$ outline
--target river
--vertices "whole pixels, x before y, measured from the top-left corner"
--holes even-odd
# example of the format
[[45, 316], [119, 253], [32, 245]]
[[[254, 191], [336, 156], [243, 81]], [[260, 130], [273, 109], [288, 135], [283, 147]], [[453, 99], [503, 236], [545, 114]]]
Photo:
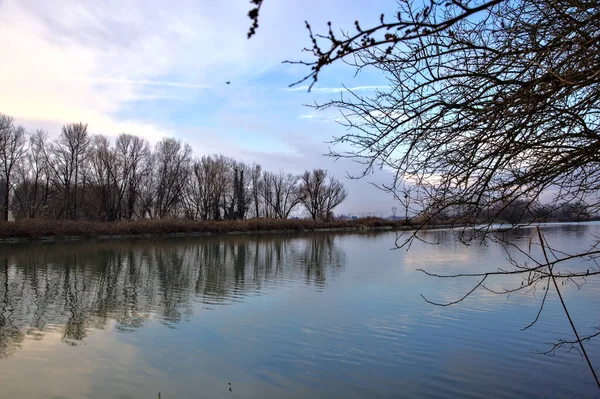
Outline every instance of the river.
[[[161, 398], [387, 398], [406, 397], [473, 398], [598, 397], [598, 390], [584, 360], [577, 351], [558, 350], [554, 356], [542, 355], [558, 338], [572, 339], [572, 333], [554, 291], [550, 291], [541, 318], [531, 329], [520, 331], [535, 318], [543, 293], [541, 286], [534, 292], [497, 295], [481, 289], [455, 306], [441, 307], [427, 303], [421, 295], [433, 301], [450, 301], [460, 298], [478, 282], [471, 278], [440, 279], [418, 272], [419, 267], [433, 273], [480, 272], [509, 267], [504, 249], [495, 244], [463, 246], [452, 231], [429, 232], [422, 237], [436, 245], [416, 241], [409, 250], [393, 249], [396, 232], [364, 233], [240, 236], [5, 244], [0, 244], [0, 398], [157, 398], [160, 391]], [[600, 279], [589, 278], [581, 288], [570, 282], [561, 287], [567, 305], [581, 333], [589, 333], [600, 324]], [[591, 234], [600, 234], [600, 223], [543, 226], [548, 243], [569, 251], [589, 245]], [[600, 372], [600, 337], [587, 346], [592, 361]], [[490, 287], [500, 289], [521, 280], [514, 276], [489, 281]], [[512, 242], [526, 249], [530, 234], [511, 237]], [[592, 267], [579, 261], [567, 265], [572, 269]]]

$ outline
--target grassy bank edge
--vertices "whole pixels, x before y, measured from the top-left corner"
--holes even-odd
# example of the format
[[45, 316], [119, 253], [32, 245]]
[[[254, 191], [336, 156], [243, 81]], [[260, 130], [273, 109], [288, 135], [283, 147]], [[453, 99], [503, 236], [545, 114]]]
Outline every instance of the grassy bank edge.
[[160, 220], [142, 220], [118, 222], [61, 221], [51, 220], [28, 220], [12, 222], [0, 222], [0, 243], [15, 243], [27, 241], [60, 241], [94, 239], [158, 238], [167, 237], [189, 237], [228, 234], [283, 234], [313, 232], [377, 231], [378, 230], [410, 230], [404, 221], [393, 221], [376, 218], [364, 218], [350, 221], [330, 221], [287, 219], [258, 219], [219, 221]]

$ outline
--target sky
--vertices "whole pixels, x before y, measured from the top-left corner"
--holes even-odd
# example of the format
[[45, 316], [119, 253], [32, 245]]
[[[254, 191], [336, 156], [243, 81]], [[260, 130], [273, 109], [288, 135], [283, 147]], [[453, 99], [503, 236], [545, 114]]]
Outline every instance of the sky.
[[315, 31], [325, 33], [330, 19], [336, 28], [350, 29], [357, 17], [363, 26], [377, 23], [381, 12], [393, 12], [395, 2], [388, 0], [357, 1], [353, 0], [266, 0], [261, 10], [258, 33], [248, 41], [250, 1], [246, 0], [0, 0], [0, 112], [14, 117], [17, 123], [32, 131], [43, 129], [56, 136], [64, 123], [87, 122], [90, 132], [114, 137], [123, 132], [142, 136], [154, 143], [164, 137], [174, 137], [190, 144], [196, 156], [219, 153], [248, 162], [258, 162], [265, 170], [301, 173], [306, 169], [323, 168], [342, 180], [349, 191], [348, 200], [337, 209], [338, 213], [390, 212], [397, 205], [391, 196], [375, 188], [371, 183], [391, 183], [391, 172], [380, 171], [356, 181], [345, 176], [360, 173], [361, 166], [349, 160], [335, 160], [326, 156], [331, 138], [345, 131], [336, 121], [341, 115], [335, 110], [317, 112], [305, 105], [338, 97], [344, 84], [366, 95], [387, 82], [382, 75], [367, 70], [355, 77], [354, 70], [340, 63], [326, 68], [310, 94], [305, 84], [288, 87], [309, 73], [308, 67], [281, 63], [285, 60], [312, 60], [302, 49], [311, 45], [304, 23], [308, 20]]

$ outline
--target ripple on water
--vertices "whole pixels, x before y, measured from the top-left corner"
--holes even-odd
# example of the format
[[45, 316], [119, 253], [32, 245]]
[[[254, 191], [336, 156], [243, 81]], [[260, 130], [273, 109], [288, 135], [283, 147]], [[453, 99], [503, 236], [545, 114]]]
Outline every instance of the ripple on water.
[[[58, 245], [12, 252], [9, 270], [0, 271], [0, 365], [0, 375], [11, 375], [3, 381], [3, 392], [19, 393], [29, 380], [44, 381], [44, 373], [54, 370], [53, 396], [75, 397], [73, 381], [93, 381], [93, 397], [152, 397], [146, 387], [160, 387], [164, 397], [185, 397], [202, 391], [208, 397], [221, 397], [215, 387], [234, 381], [233, 395], [257, 397], [500, 397], [592, 397], [596, 392], [580, 356], [560, 351], [555, 358], [531, 353], [549, 347], [544, 343], [572, 336], [556, 298], [549, 299], [537, 324], [525, 332], [519, 331], [534, 319], [541, 300], [541, 294], [499, 297], [482, 291], [453, 307], [438, 307], [425, 303], [418, 294], [439, 302], [457, 300], [473, 287], [472, 281], [428, 279], [413, 270], [424, 265], [436, 271], [481, 271], [504, 263], [503, 253], [492, 248], [464, 247], [448, 242], [432, 247], [415, 246], [416, 252], [389, 251], [395, 234], [374, 235], [312, 235], [253, 239], [243, 237], [177, 241], [121, 242], [117, 245], [79, 244], [60, 249]], [[565, 297], [578, 326], [589, 332], [600, 317], [600, 309], [594, 306], [600, 295], [600, 283], [591, 282], [580, 291], [572, 285], [564, 286]], [[593, 359], [600, 359], [600, 347], [590, 341], [589, 350]], [[567, 231], [561, 241], [581, 240]], [[80, 357], [79, 367], [72, 367], [69, 356]]]

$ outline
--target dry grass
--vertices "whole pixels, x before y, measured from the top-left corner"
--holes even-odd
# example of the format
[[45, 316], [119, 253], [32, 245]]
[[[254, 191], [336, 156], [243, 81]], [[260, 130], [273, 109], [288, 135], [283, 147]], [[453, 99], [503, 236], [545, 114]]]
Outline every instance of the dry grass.
[[405, 222], [384, 220], [377, 218], [366, 218], [349, 221], [333, 221], [329, 222], [317, 220], [295, 219], [273, 219], [255, 218], [257, 219], [220, 221], [196, 221], [172, 219], [166, 220], [142, 220], [119, 222], [60, 221], [52, 220], [25, 220], [13, 222], [0, 222], [0, 239], [17, 238], [32, 239], [50, 237], [80, 237], [91, 238], [103, 236], [154, 235], [209, 233], [215, 234], [241, 232], [290, 231], [310, 231], [322, 229], [368, 229], [380, 227], [402, 228]]

